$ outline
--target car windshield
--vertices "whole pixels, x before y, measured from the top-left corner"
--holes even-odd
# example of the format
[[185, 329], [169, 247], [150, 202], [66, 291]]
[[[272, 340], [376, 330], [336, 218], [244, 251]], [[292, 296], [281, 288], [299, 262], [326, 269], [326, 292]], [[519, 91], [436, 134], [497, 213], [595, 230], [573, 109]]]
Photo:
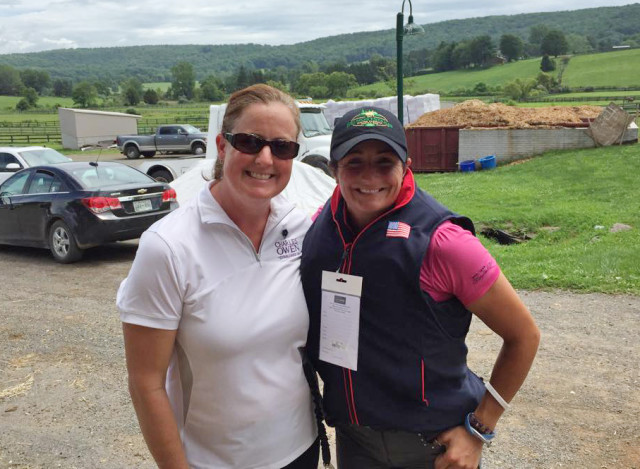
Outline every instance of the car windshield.
[[34, 166], [59, 163], [71, 161], [71, 159], [52, 149], [46, 148], [40, 149], [32, 149], [20, 151], [19, 153], [30, 166]]
[[304, 137], [311, 137], [319, 135], [330, 135], [332, 131], [321, 109], [306, 109], [301, 111], [301, 121]]
[[143, 173], [125, 165], [111, 166], [98, 165], [94, 166], [75, 169], [71, 171], [72, 176], [80, 183], [83, 188], [90, 189], [102, 188], [116, 185], [139, 184], [148, 184], [155, 181]]
[[191, 125], [182, 125], [182, 127], [187, 133], [192, 134], [197, 133], [201, 133], [203, 132], [199, 129]]

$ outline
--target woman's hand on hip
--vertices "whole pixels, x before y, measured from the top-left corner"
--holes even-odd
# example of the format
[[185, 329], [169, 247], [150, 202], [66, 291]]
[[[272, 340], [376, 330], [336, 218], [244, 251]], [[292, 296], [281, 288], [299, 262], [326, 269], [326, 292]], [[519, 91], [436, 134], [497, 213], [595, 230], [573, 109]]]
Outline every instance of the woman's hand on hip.
[[436, 440], [442, 445], [446, 446], [446, 452], [438, 456], [435, 461], [435, 469], [477, 469], [480, 462], [482, 452], [483, 442], [473, 436], [462, 426], [457, 426], [443, 432], [437, 436]]

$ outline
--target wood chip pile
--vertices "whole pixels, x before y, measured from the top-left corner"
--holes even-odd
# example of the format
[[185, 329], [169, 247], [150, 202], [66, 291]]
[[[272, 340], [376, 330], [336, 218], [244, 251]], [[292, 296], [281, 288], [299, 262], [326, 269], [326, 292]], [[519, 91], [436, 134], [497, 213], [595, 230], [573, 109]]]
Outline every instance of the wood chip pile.
[[483, 127], [496, 127], [517, 129], [526, 128], [546, 128], [562, 126], [564, 124], [579, 124], [585, 119], [594, 120], [603, 109], [597, 106], [563, 106], [528, 108], [510, 106], [500, 103], [487, 104], [479, 100], [467, 100], [449, 109], [443, 109], [426, 113], [407, 127], [460, 127], [464, 128]]

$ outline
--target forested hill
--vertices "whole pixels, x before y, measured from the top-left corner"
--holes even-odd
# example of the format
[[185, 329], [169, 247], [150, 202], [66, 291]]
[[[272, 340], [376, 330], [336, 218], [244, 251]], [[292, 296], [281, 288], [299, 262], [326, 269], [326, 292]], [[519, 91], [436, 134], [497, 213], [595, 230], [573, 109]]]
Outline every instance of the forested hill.
[[[120, 80], [134, 76], [143, 81], [170, 81], [171, 75], [170, 69], [178, 60], [192, 63], [199, 79], [211, 73], [223, 75], [235, 71], [241, 64], [250, 69], [273, 69], [280, 66], [290, 69], [311, 61], [321, 64], [340, 61], [350, 63], [369, 59], [375, 53], [389, 58], [395, 55], [395, 29], [380, 31], [337, 35], [292, 45], [272, 46], [252, 44], [240, 45], [170, 45], [58, 50], [34, 53], [0, 55], [0, 65], [9, 65], [16, 68], [38, 68], [48, 71], [52, 78]], [[603, 50], [630, 38], [640, 43], [640, 2], [626, 6], [595, 8], [562, 12], [525, 14], [454, 20], [425, 25], [425, 35], [405, 37], [404, 51], [435, 48], [441, 41], [457, 41], [487, 34], [496, 42], [502, 34], [515, 34], [527, 41], [531, 26], [545, 25], [551, 29], [558, 29], [565, 33], [583, 36]], [[395, 22], [393, 16], [388, 22]]]

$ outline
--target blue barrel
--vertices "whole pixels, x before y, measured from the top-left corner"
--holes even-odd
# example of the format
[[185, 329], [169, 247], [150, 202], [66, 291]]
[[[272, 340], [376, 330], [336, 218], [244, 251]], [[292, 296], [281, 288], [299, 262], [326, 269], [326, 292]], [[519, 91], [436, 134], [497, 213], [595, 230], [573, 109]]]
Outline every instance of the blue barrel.
[[468, 172], [475, 171], [475, 161], [473, 160], [467, 160], [459, 163], [459, 168], [461, 172]]
[[496, 167], [496, 159], [495, 155], [490, 155], [479, 159], [480, 165], [483, 170], [488, 169], [492, 169]]

